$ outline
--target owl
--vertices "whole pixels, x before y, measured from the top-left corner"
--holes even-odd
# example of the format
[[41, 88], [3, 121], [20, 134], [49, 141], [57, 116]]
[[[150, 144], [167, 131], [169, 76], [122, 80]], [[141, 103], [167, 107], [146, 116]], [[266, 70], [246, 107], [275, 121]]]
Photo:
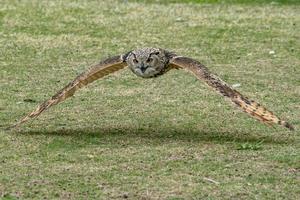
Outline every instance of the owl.
[[149, 47], [130, 51], [124, 54], [111, 57], [102, 61], [101, 62], [90, 67], [89, 69], [78, 76], [71, 82], [49, 99], [40, 104], [35, 110], [24, 117], [11, 127], [17, 127], [29, 120], [38, 116], [43, 112], [52, 106], [57, 104], [74, 95], [76, 91], [90, 83], [107, 75], [115, 72], [128, 66], [131, 71], [138, 76], [144, 78], [153, 78], [164, 74], [171, 69], [184, 69], [192, 73], [198, 79], [203, 81], [214, 90], [232, 102], [236, 106], [246, 113], [260, 121], [268, 125], [277, 124], [294, 131], [294, 127], [286, 121], [282, 120], [263, 106], [256, 102], [247, 98], [217, 76], [209, 71], [203, 64], [191, 58], [178, 55], [175, 53], [159, 48], [147, 48]]

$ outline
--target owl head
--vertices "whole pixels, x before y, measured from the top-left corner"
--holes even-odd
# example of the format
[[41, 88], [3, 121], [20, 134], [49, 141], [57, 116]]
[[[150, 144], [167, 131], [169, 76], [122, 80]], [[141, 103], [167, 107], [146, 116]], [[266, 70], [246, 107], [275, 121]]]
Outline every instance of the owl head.
[[166, 55], [166, 51], [156, 48], [142, 48], [144, 49], [140, 49], [132, 51], [131, 51], [127, 57], [126, 61], [128, 65], [132, 72], [136, 74], [138, 76], [145, 78], [149, 78], [157, 76], [163, 73], [165, 70], [168, 60]]

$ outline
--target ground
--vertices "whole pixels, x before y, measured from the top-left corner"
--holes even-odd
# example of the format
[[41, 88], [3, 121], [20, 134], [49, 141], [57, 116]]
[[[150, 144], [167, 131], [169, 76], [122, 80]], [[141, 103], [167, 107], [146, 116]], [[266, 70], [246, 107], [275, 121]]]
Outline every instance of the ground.
[[[23, 1], [1, 0], [0, 5], [0, 147], [0, 198], [6, 199], [175, 199], [296, 199], [300, 194], [300, 164], [299, 160], [300, 98], [300, 7], [297, 1], [264, 1], [260, 3], [213, 1], [139, 1]], [[160, 47], [197, 59], [231, 85], [236, 85], [241, 93], [259, 102], [295, 126], [296, 131], [292, 132], [284, 128], [265, 126], [241, 112], [188, 72], [177, 69], [155, 79], [141, 79], [125, 69], [96, 82], [81, 90], [72, 98], [50, 109], [32, 122], [24, 125], [18, 130], [8, 131], [4, 129], [35, 108], [39, 103], [48, 98], [91, 65], [106, 57], [123, 53], [133, 49], [147, 46]]]

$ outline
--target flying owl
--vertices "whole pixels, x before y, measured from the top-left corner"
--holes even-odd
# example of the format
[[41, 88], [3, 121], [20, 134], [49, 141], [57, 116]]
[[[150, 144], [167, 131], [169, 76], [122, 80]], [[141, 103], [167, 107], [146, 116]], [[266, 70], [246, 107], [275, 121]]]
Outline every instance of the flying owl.
[[144, 78], [153, 78], [162, 75], [172, 69], [184, 69], [189, 71], [197, 77], [197, 79], [202, 80], [209, 86], [222, 95], [227, 98], [235, 105], [251, 116], [268, 125], [277, 124], [285, 127], [291, 130], [294, 130], [293, 126], [289, 123], [283, 120], [282, 120], [257, 102], [249, 99], [240, 93], [222, 80], [217, 76], [213, 74], [203, 65], [199, 62], [193, 59], [175, 54], [175, 53], [159, 48], [143, 48], [134, 50], [124, 54], [108, 58], [93, 66], [85, 72], [78, 76], [71, 82], [49, 99], [44, 102], [40, 105], [32, 112], [27, 115], [14, 125], [11, 127], [17, 127], [27, 121], [40, 115], [44, 111], [52, 106], [57, 104], [74, 95], [75, 92], [86, 85], [109, 74], [113, 73], [128, 66], [131, 71], [138, 76]]

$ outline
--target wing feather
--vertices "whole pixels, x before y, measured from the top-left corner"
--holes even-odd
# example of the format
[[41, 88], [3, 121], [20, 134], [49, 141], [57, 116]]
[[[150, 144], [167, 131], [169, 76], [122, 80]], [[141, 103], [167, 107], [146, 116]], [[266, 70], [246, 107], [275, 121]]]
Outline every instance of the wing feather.
[[198, 79], [204, 80], [207, 84], [213, 88], [222, 95], [230, 99], [233, 103], [239, 107], [245, 112], [249, 114], [258, 120], [266, 124], [270, 125], [274, 124], [278, 124], [290, 129], [290, 130], [294, 130], [293, 126], [287, 122], [282, 120], [264, 107], [252, 100], [250, 100], [234, 89], [225, 82], [215, 75], [209, 72], [209, 71], [204, 65], [197, 61], [193, 59], [185, 57], [178, 56], [174, 56], [169, 63], [172, 68], [177, 67], [185, 69], [192, 72]]
[[76, 78], [53, 96], [48, 100], [45, 101], [36, 108], [35, 110], [24, 117], [10, 128], [18, 127], [18, 126], [27, 121], [40, 115], [44, 111], [50, 107], [57, 104], [74, 95], [75, 92], [86, 85], [109, 74], [119, 70], [123, 68], [127, 65], [125, 61], [124, 55], [119, 56], [115, 56], [107, 59], [95, 65], [90, 67], [90, 69], [76, 77]]

